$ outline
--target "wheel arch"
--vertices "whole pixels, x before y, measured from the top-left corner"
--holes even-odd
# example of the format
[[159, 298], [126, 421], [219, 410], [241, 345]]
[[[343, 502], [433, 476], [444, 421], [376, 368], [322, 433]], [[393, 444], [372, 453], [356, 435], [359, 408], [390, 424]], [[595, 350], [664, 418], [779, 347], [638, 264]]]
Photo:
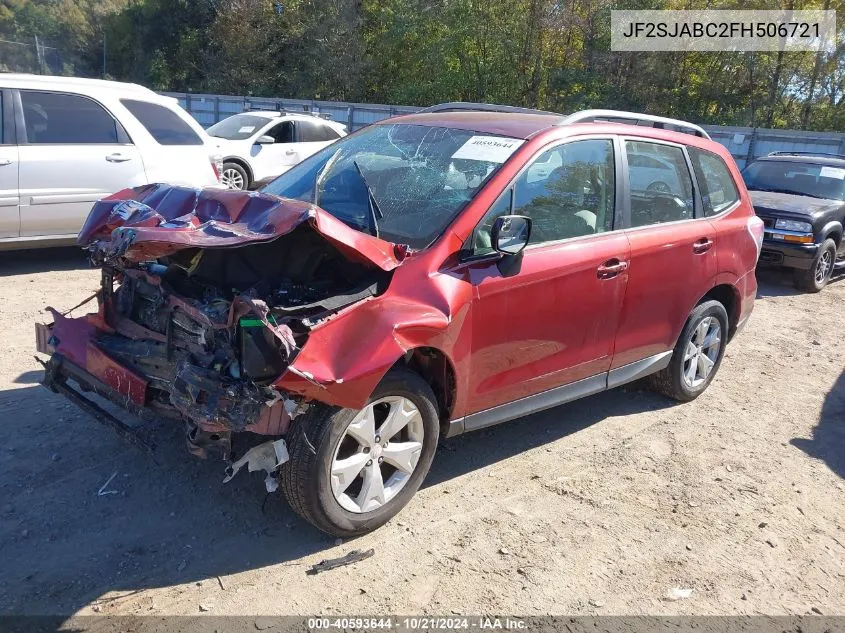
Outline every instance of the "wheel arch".
[[438, 411], [440, 415], [441, 426], [447, 425], [451, 419], [457, 393], [457, 377], [454, 364], [445, 352], [435, 347], [421, 346], [409, 350], [398, 359], [391, 368], [399, 366], [406, 367], [420, 375], [431, 387], [437, 399]]
[[709, 300], [715, 300], [721, 303], [724, 307], [728, 315], [729, 326], [728, 337], [729, 342], [736, 332], [739, 318], [741, 298], [739, 290], [731, 284], [725, 283], [714, 285], [696, 304], [697, 305]]
[[843, 227], [841, 223], [837, 221], [831, 221], [824, 226], [821, 232], [822, 241], [829, 238], [834, 240], [834, 241], [838, 249], [841, 244], [843, 233]]
[[246, 184], [247, 187], [251, 185], [254, 181], [254, 175], [251, 167], [248, 162], [244, 159], [240, 157], [234, 156], [230, 156], [222, 159], [221, 163], [233, 163], [238, 165], [243, 168], [246, 172], [248, 178], [248, 182]]

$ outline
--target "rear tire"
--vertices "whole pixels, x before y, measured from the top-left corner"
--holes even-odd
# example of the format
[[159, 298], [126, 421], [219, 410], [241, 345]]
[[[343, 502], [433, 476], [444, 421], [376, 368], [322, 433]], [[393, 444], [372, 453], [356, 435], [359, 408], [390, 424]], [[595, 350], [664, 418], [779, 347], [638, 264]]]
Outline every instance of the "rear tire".
[[728, 315], [722, 303], [714, 300], [709, 300], [701, 303], [694, 308], [675, 346], [671, 360], [667, 367], [649, 377], [650, 384], [654, 390], [680, 402], [689, 402], [704, 392], [718, 371], [726, 347], [728, 330]]
[[[293, 422], [287, 439], [290, 458], [281, 468], [281, 488], [292, 509], [300, 516], [324, 532], [339, 537], [352, 537], [362, 535], [383, 525], [399, 513], [419, 488], [431, 465], [438, 442], [440, 424], [436, 400], [431, 388], [419, 375], [405, 368], [391, 369], [374, 391], [366, 407], [360, 410], [332, 407], [317, 403]], [[365, 439], [373, 434], [375, 442]], [[392, 466], [401, 463], [403, 468]]]
[[794, 274], [794, 283], [795, 287], [806, 292], [815, 293], [821, 291], [827, 284], [831, 277], [836, 259], [836, 255], [837, 251], [836, 244], [833, 239], [826, 239], [819, 250], [809, 269], [805, 270], [796, 270]]

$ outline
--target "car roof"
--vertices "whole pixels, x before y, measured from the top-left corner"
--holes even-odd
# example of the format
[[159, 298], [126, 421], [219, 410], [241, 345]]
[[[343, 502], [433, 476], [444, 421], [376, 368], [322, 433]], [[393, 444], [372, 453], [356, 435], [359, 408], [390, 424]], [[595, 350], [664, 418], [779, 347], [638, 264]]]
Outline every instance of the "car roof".
[[422, 125], [460, 129], [487, 134], [506, 136], [513, 138], [527, 139], [540, 132], [552, 127], [562, 118], [558, 115], [491, 112], [481, 111], [448, 111], [444, 112], [411, 114], [382, 120], [375, 124], [396, 123], [412, 125]]
[[394, 124], [423, 125], [454, 128], [484, 134], [499, 135], [528, 140], [543, 132], [557, 131], [561, 137], [585, 134], [602, 134], [628, 136], [661, 140], [704, 149], [725, 156], [728, 152], [723, 146], [712, 140], [684, 132], [647, 126], [606, 121], [563, 123], [565, 116], [550, 114], [530, 114], [526, 113], [473, 111], [464, 110], [404, 115], [379, 121], [375, 125]]
[[119, 91], [125, 93], [138, 93], [147, 96], [153, 95], [159, 97], [157, 93], [143, 86], [136, 84], [97, 79], [46, 75], [40, 75], [17, 73], [1, 73], [0, 78], [0, 83], [7, 87], [14, 88], [28, 88], [63, 89], [78, 92], [83, 92], [87, 90], [108, 91]]
[[810, 163], [820, 165], [840, 167], [845, 167], [845, 159], [835, 155], [828, 155], [808, 153], [809, 154], [777, 154], [754, 158], [754, 162], [760, 161], [773, 162], [783, 162]]

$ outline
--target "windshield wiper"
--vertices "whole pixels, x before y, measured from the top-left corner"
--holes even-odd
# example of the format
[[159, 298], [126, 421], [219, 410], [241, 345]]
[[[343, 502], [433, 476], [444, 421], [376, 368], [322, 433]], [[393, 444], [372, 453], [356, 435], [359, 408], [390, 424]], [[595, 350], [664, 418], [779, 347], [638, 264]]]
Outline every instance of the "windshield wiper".
[[357, 160], [352, 160], [353, 164], [358, 174], [368, 193], [368, 208], [375, 237], [379, 237], [379, 231], [378, 218], [384, 218], [383, 214], [380, 209], [380, 208], [371, 188], [358, 163]]
[[778, 193], [811, 197], [816, 198], [822, 198], [822, 196], [815, 195], [807, 192], [801, 192], [793, 190], [781, 188], [766, 188], [764, 189], [758, 189], [758, 191]]
[[340, 154], [341, 149], [337, 149], [334, 153], [327, 161], [316, 177], [314, 190], [313, 203], [317, 206], [319, 206], [319, 199], [322, 192], [322, 185], [331, 168], [337, 160]]

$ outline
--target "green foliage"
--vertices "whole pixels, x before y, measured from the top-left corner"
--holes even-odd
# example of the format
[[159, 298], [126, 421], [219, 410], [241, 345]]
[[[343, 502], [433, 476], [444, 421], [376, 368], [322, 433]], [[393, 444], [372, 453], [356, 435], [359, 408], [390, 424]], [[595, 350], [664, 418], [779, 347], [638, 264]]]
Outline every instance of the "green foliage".
[[[104, 47], [107, 76], [142, 83], [154, 89], [421, 105], [451, 100], [498, 102], [568, 112], [590, 107], [625, 109], [685, 118], [705, 123], [845, 130], [845, 43], [832, 53], [626, 53], [610, 51], [610, 10], [617, 6], [615, 0], [0, 0], [0, 38], [32, 45], [35, 40], [57, 49], [58, 63], [49, 63], [49, 71], [102, 77]], [[623, 8], [838, 8], [832, 0], [630, 0]], [[36, 71], [34, 47], [0, 44], [0, 69]]]

